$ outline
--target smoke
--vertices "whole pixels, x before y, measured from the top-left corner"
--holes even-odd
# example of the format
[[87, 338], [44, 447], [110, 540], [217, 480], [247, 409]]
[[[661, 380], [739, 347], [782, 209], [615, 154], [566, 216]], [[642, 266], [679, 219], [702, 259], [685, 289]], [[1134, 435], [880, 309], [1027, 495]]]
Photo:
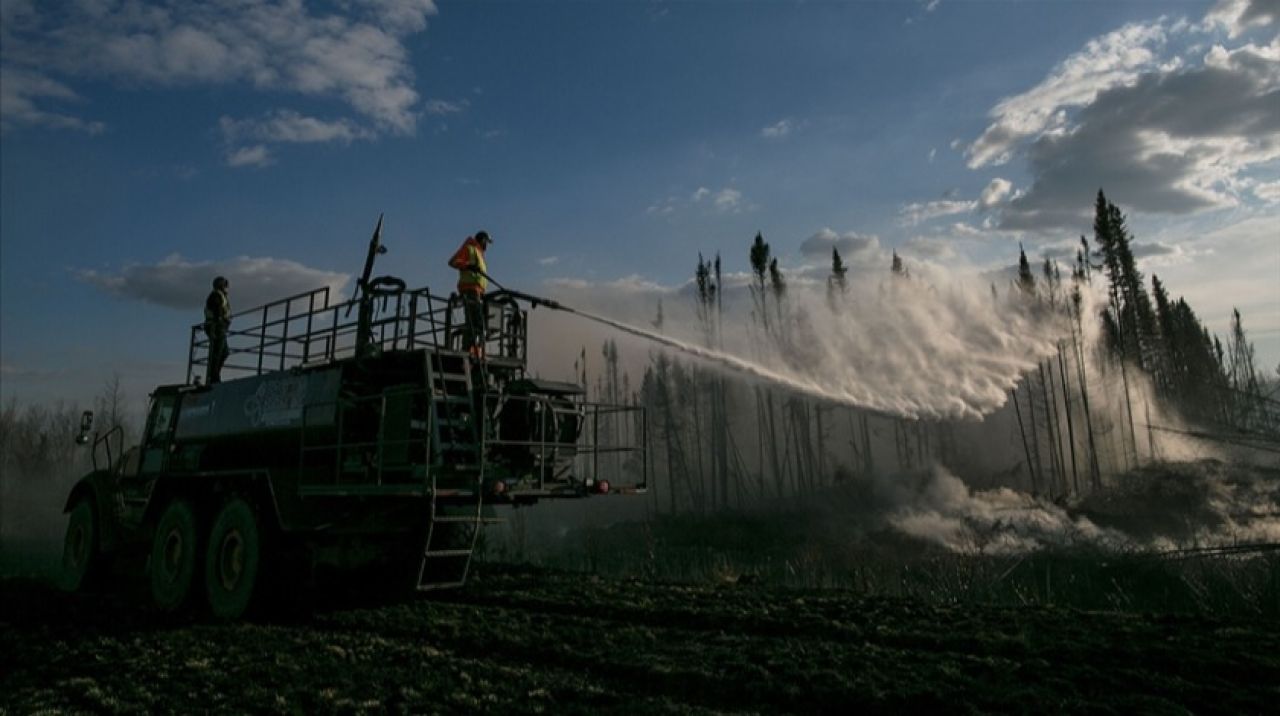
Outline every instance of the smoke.
[[1047, 547], [1063, 547], [1087, 544], [1115, 548], [1131, 546], [1132, 541], [1120, 531], [1099, 527], [1086, 516], [1071, 514], [1063, 507], [1009, 488], [974, 491], [944, 467], [934, 466], [927, 471], [880, 482], [877, 487], [890, 502], [883, 518], [891, 528], [907, 536], [933, 543], [955, 552], [981, 554], [1011, 554], [1028, 552]]
[[57, 577], [67, 517], [61, 512], [77, 473], [70, 472], [56, 477], [45, 474], [32, 474], [12, 469], [5, 470], [0, 482], [0, 575], [33, 577], [51, 579]]
[[1023, 554], [1047, 548], [1091, 547], [1107, 551], [1163, 551], [1280, 543], [1280, 470], [1205, 460], [1199, 462], [1155, 465], [1126, 474], [1112, 489], [1092, 494], [1078, 501], [1057, 503], [1006, 487], [976, 490], [941, 465], [914, 472], [877, 475], [833, 509], [860, 524], [865, 535], [882, 529], [957, 553], [977, 555]]

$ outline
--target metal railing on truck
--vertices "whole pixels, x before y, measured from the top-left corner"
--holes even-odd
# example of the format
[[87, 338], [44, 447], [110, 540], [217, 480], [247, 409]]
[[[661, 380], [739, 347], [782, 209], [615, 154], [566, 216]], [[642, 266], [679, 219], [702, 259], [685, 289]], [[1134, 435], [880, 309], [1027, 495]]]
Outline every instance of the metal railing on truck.
[[[227, 338], [229, 353], [221, 371], [228, 378], [323, 364], [355, 356], [358, 344], [360, 300], [349, 300], [330, 305], [331, 291], [326, 286], [234, 314]], [[458, 297], [434, 295], [426, 287], [371, 296], [372, 310], [369, 324], [371, 343], [378, 352], [427, 348], [462, 350], [462, 307]], [[527, 357], [526, 312], [510, 301], [502, 301], [498, 295], [487, 304], [486, 356], [524, 364]], [[186, 383], [193, 384], [207, 370], [210, 342], [202, 323], [191, 326]]]
[[[492, 433], [486, 442], [491, 449], [513, 448], [530, 450], [537, 464], [535, 493], [554, 493], [568, 475], [592, 488], [605, 480], [611, 492], [626, 493], [645, 492], [648, 482], [648, 441], [646, 413], [642, 406], [599, 403], [576, 398], [559, 406], [540, 397], [506, 395], [490, 397], [489, 412], [494, 415]], [[541, 423], [518, 438], [505, 432], [502, 411], [528, 411], [529, 406], [536, 409], [528, 415], [548, 409], [554, 414], [536, 417]], [[570, 440], [562, 431], [566, 420], [581, 421]]]

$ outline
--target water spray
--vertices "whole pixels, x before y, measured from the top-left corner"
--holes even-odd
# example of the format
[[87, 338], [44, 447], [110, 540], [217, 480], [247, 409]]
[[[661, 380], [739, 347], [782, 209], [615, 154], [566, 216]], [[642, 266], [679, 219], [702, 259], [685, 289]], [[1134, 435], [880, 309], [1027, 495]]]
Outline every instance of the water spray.
[[724, 352], [700, 346], [568, 306], [559, 302], [508, 289], [484, 272], [477, 269], [477, 272], [500, 290], [516, 298], [529, 302], [531, 306], [543, 306], [579, 316], [583, 318], [650, 341], [655, 342], [722, 366], [755, 379], [763, 380], [784, 386], [799, 393], [823, 400], [856, 407], [869, 408], [854, 396], [844, 391], [834, 391], [816, 381], [802, 379], [780, 373], [758, 364]]

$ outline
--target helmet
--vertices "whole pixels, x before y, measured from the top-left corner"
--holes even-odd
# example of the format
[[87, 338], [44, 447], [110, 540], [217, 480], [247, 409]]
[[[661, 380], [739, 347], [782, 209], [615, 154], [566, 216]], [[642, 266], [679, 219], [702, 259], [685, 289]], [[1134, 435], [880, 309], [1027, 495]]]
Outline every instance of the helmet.
[[476, 233], [474, 237], [476, 241], [485, 243], [490, 245], [493, 241], [487, 232], [488, 231], [481, 230]]
[[217, 276], [213, 281], [213, 286], [214, 290], [228, 288], [229, 286], [229, 281], [225, 277], [221, 276]]

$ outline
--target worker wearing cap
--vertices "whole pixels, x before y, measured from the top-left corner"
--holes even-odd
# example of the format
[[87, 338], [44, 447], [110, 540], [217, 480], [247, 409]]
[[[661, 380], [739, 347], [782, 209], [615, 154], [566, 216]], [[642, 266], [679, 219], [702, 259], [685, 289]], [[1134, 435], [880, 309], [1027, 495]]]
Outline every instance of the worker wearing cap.
[[479, 231], [473, 236], [467, 238], [449, 261], [449, 266], [459, 271], [457, 290], [463, 302], [465, 321], [463, 337], [464, 344], [472, 356], [483, 357], [484, 351], [486, 318], [483, 299], [487, 284], [487, 266], [485, 260], [485, 251], [493, 241], [486, 231]]
[[206, 299], [204, 311], [205, 322], [203, 328], [208, 337], [208, 345], [207, 384], [215, 384], [220, 382], [220, 371], [229, 354], [227, 339], [228, 332], [231, 321], [231, 311], [228, 294], [229, 282], [224, 276], [217, 276], [213, 282], [213, 289]]

